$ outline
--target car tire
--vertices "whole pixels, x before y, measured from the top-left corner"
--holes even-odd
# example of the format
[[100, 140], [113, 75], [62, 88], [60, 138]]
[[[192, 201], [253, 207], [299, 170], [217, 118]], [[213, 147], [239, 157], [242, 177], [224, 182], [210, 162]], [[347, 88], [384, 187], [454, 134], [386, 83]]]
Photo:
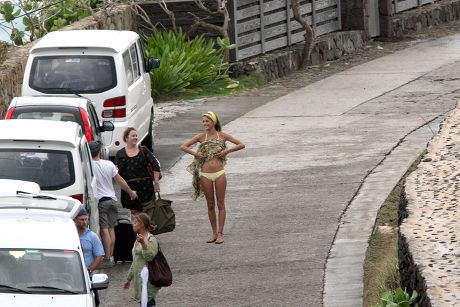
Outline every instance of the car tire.
[[153, 112], [152, 112], [150, 117], [149, 128], [148, 133], [144, 140], [142, 141], [142, 145], [146, 147], [151, 151], [153, 152], [154, 143], [153, 130]]

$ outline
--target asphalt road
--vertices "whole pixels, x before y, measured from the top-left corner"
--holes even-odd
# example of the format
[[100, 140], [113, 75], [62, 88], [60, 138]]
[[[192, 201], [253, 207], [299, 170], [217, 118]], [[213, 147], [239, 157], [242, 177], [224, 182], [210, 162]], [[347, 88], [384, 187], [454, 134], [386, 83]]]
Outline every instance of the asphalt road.
[[[155, 149], [165, 171], [161, 195], [174, 201], [177, 221], [176, 231], [158, 236], [163, 250], [175, 275], [173, 286], [161, 290], [158, 299], [159, 306], [322, 306], [359, 306], [362, 289], [362, 266], [366, 245], [378, 208], [409, 165], [424, 150], [426, 143], [436, 130], [440, 119], [454, 106], [458, 98], [458, 80], [460, 76], [460, 36], [453, 36], [420, 44], [331, 76], [279, 98], [275, 95], [230, 97], [211, 99], [207, 101], [166, 104], [157, 108], [167, 115], [156, 124]], [[190, 175], [184, 170], [192, 157], [182, 155], [178, 148], [183, 141], [201, 130], [200, 114], [212, 109], [220, 115], [226, 130], [241, 138], [248, 146], [245, 150], [231, 155], [226, 170], [229, 181], [226, 204], [228, 220], [222, 245], [205, 244], [210, 232], [204, 200], [191, 201]], [[102, 292], [103, 306], [135, 306], [129, 299], [131, 291], [123, 291], [121, 287], [128, 265], [120, 265], [108, 270], [111, 280], [110, 288]]]

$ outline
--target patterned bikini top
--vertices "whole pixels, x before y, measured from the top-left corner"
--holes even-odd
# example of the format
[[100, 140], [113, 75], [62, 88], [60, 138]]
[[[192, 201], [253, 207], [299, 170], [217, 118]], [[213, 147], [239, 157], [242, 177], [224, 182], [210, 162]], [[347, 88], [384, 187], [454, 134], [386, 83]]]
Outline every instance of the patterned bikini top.
[[[219, 134], [217, 131], [217, 139], [214, 139], [208, 140], [207, 132], [204, 141], [200, 143], [199, 147], [198, 148], [198, 152], [202, 152], [205, 157], [205, 161], [207, 161], [211, 160], [217, 156], [220, 152], [226, 148], [226, 146], [225, 141], [221, 139]], [[225, 163], [225, 158], [224, 161]]]

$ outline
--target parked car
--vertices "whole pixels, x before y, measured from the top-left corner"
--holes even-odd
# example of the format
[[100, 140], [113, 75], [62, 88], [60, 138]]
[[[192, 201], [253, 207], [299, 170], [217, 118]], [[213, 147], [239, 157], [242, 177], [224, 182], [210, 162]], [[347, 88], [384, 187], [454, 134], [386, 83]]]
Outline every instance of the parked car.
[[109, 121], [105, 121], [101, 124], [96, 111], [91, 101], [83, 97], [47, 96], [23, 96], [13, 98], [9, 106], [5, 119], [41, 119], [61, 121], [70, 121], [77, 122], [82, 128], [89, 144], [92, 140], [100, 140], [104, 145], [104, 149], [102, 153], [102, 157], [107, 159], [109, 157], [108, 150], [105, 146], [102, 136], [104, 132], [113, 131], [114, 127], [113, 123]]
[[37, 183], [28, 181], [18, 180], [4, 179], [0, 179], [0, 194], [15, 194], [20, 192], [27, 193], [33, 193], [37, 194], [40, 193], [40, 187]]
[[0, 269], [0, 306], [41, 306], [92, 307], [96, 306], [93, 290], [108, 288], [108, 278], [106, 274], [94, 274], [91, 279], [84, 263], [84, 258], [77, 230], [73, 220], [81, 208], [81, 203], [68, 197], [60, 197], [47, 194], [32, 194], [20, 192], [0, 195]]
[[123, 131], [130, 126], [137, 128], [139, 141], [149, 148], [153, 147], [153, 129], [154, 107], [151, 91], [149, 71], [154, 68], [159, 66], [159, 60], [144, 61], [142, 45], [138, 34], [131, 31], [99, 30], [75, 30], [73, 31], [54, 31], [47, 34], [36, 43], [31, 49], [25, 69], [22, 90], [22, 96], [51, 95], [72, 95], [77, 93], [86, 97], [94, 102], [99, 116], [104, 119], [111, 120], [115, 126], [113, 133], [103, 134], [104, 142], [109, 148], [110, 156], [114, 156], [117, 150], [123, 147]]
[[55, 121], [22, 119], [24, 120], [0, 120], [0, 179], [10, 179], [30, 181], [38, 183], [42, 192], [49, 192], [54, 194], [73, 197], [81, 202], [90, 213], [90, 226], [94, 231], [99, 232], [97, 204], [93, 194], [96, 184], [92, 166], [92, 161], [88, 144], [80, 126], [74, 122], [63, 122]]

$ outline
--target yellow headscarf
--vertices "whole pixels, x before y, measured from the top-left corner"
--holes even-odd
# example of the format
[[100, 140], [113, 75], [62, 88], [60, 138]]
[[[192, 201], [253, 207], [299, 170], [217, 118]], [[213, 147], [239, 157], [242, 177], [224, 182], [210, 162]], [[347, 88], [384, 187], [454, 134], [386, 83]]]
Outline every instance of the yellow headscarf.
[[207, 111], [209, 112], [203, 114], [203, 116], [209, 117], [213, 122], [215, 125], [217, 122], [217, 117], [215, 113], [211, 111]]

